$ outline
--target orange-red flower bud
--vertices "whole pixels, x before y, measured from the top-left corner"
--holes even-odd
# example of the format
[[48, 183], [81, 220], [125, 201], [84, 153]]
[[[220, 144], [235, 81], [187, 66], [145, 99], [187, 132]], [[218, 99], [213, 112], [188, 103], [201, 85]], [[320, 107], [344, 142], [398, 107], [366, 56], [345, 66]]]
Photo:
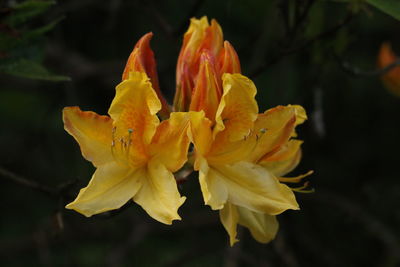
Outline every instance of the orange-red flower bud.
[[169, 116], [169, 108], [167, 103], [160, 90], [156, 65], [154, 54], [150, 46], [150, 41], [153, 35], [151, 32], [144, 35], [136, 44], [127, 61], [126, 66], [123, 72], [122, 76], [122, 80], [128, 79], [129, 73], [134, 71], [139, 72], [144, 72], [149, 77], [152, 84], [153, 89], [156, 91], [157, 95], [161, 102], [162, 108], [159, 113], [165, 118]]
[[[394, 94], [398, 96], [400, 96], [400, 66], [397, 66], [392, 69], [383, 75], [382, 76], [381, 78], [385, 86], [389, 90]], [[383, 68], [395, 62], [398, 58], [393, 51], [391, 47], [390, 43], [386, 42], [381, 45], [381, 46], [378, 57], [378, 62], [377, 60], [378, 67]]]

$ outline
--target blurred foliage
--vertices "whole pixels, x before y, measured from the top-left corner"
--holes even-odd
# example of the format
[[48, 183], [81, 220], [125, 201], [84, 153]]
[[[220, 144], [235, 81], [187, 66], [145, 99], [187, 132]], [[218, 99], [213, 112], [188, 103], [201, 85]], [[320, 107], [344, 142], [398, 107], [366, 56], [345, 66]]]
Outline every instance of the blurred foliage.
[[34, 19], [40, 15], [44, 17], [44, 13], [56, 2], [48, 1], [28, 0], [20, 3], [15, 3], [7, 5], [1, 5], [0, 16], [0, 72], [22, 77], [34, 79], [54, 81], [64, 81], [70, 79], [65, 76], [55, 75], [51, 73], [42, 65], [43, 57], [44, 35], [55, 27], [61, 19], [57, 19], [43, 26], [36, 26]]
[[[45, 1], [3, 1], [1, 5], [0, 16], [0, 111], [1, 117], [0, 144], [0, 169], [2, 218], [0, 222], [0, 257], [3, 266], [294, 266], [399, 266], [400, 262], [400, 183], [397, 169], [400, 131], [399, 121], [400, 100], [386, 91], [377, 75], [364, 75], [362, 71], [375, 70], [376, 55], [382, 41], [390, 41], [395, 51], [400, 55], [400, 14], [397, 0], [357, 0], [346, 1], [308, 0], [239, 0], [97, 1], [93, 0]], [[304, 140], [302, 162], [292, 176], [314, 169], [315, 173], [309, 179], [316, 192], [312, 194], [297, 194], [301, 211], [289, 211], [279, 216], [280, 230], [276, 240], [266, 245], [255, 242], [246, 230], [242, 229], [239, 244], [232, 248], [228, 247], [228, 237], [219, 221], [218, 214], [203, 204], [196, 174], [181, 186], [181, 193], [189, 198], [180, 210], [182, 221], [167, 227], [153, 220], [138, 206], [130, 203], [119, 211], [87, 218], [63, 208], [88, 181], [95, 168], [83, 159], [76, 143], [63, 129], [60, 112], [64, 106], [78, 105], [83, 109], [105, 114], [113, 97], [127, 58], [136, 41], [146, 32], [154, 31], [152, 46], [156, 55], [161, 87], [171, 102], [174, 91], [175, 67], [182, 39], [190, 17], [203, 15], [217, 19], [223, 28], [225, 37], [237, 50], [241, 60], [243, 73], [253, 78], [258, 89], [258, 99], [261, 111], [277, 105], [300, 104], [306, 108], [310, 119], [299, 128], [299, 137]], [[52, 72], [67, 74], [72, 80], [65, 83], [66, 77], [52, 76]], [[59, 80], [55, 84], [44, 80]]]

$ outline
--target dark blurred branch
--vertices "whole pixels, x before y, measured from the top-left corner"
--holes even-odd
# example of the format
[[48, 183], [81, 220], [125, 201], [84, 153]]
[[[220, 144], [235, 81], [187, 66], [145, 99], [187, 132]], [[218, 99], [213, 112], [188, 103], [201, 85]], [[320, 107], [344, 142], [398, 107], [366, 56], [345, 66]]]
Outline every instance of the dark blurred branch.
[[[343, 211], [352, 217], [357, 219], [361, 223], [365, 226], [366, 229], [385, 245], [392, 259], [399, 263], [400, 261], [400, 254], [398, 253], [400, 250], [400, 245], [399, 240], [395, 232], [386, 225], [383, 221], [364, 210], [362, 206], [354, 202], [347, 198], [334, 193], [319, 189], [317, 195], [315, 193], [316, 199], [330, 204], [338, 209]], [[395, 263], [393, 266], [397, 266]]]
[[46, 185], [40, 184], [34, 181], [27, 179], [12, 172], [0, 166], [0, 175], [4, 178], [15, 183], [16, 184], [35, 190], [50, 196], [57, 196], [59, 192], [59, 190], [50, 187]]
[[30, 180], [26, 178], [16, 174], [0, 166], [0, 175], [4, 178], [15, 183], [15, 184], [30, 188], [34, 190], [42, 193], [49, 196], [54, 197], [69, 197], [67, 190], [78, 181], [74, 180], [71, 180], [59, 185], [58, 187], [52, 187], [38, 183], [38, 182]]
[[400, 59], [397, 59], [396, 61], [389, 65], [383, 68], [372, 70], [363, 70], [357, 67], [352, 65], [348, 62], [341, 59], [337, 54], [333, 53], [336, 60], [343, 71], [353, 76], [378, 76], [383, 75], [387, 73], [393, 69], [398, 66], [400, 66]]
[[354, 13], [349, 13], [344, 19], [334, 26], [327, 30], [318, 34], [310, 39], [305, 41], [301, 44], [291, 49], [284, 50], [276, 56], [267, 62], [263, 64], [254, 70], [248, 77], [253, 78], [259, 75], [268, 68], [287, 56], [291, 55], [300, 51], [308, 47], [315, 42], [325, 39], [332, 36], [334, 34], [350, 22], [354, 16]]

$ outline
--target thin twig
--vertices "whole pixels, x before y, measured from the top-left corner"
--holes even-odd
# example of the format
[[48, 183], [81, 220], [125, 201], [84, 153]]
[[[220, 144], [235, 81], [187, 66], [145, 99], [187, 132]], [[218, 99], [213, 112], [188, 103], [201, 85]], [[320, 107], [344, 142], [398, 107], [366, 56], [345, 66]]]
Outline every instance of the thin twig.
[[22, 186], [27, 187], [45, 194], [49, 196], [56, 196], [59, 194], [59, 190], [55, 188], [50, 187], [25, 178], [10, 171], [0, 166], [0, 175], [4, 178], [17, 184]]
[[279, 54], [278, 55], [267, 62], [263, 64], [253, 71], [248, 77], [253, 78], [261, 74], [264, 70], [268, 68], [272, 65], [278, 62], [285, 57], [300, 51], [305, 48], [309, 46], [315, 42], [326, 38], [330, 36], [335, 33], [350, 22], [354, 16], [353, 13], [349, 13], [341, 22], [329, 29], [325, 31], [318, 34], [312, 38], [295, 47], [291, 49], [284, 50]]
[[338, 55], [334, 53], [334, 56], [339, 65], [343, 71], [353, 76], [380, 76], [385, 74], [389, 72], [393, 69], [398, 66], [400, 66], [400, 58], [395, 61], [392, 63], [382, 68], [377, 69], [373, 70], [362, 70], [359, 68], [350, 64], [351, 63], [342, 60]]

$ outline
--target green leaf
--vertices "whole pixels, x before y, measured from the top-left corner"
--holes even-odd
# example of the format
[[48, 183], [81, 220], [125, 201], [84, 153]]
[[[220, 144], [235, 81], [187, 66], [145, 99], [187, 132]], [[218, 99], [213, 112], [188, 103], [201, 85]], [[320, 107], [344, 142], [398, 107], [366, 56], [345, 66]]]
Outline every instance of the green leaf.
[[23, 23], [36, 16], [41, 14], [47, 10], [51, 5], [56, 4], [54, 3], [56, 2], [52, 1], [29, 0], [16, 5], [12, 7], [12, 13], [5, 19], [5, 23], [12, 27], [14, 27]]
[[379, 9], [383, 12], [388, 14], [392, 16], [398, 20], [400, 20], [400, 1], [398, 0], [366, 0], [369, 4]]
[[6, 73], [12, 75], [32, 79], [52, 81], [70, 81], [69, 77], [57, 75], [51, 73], [45, 68], [40, 64], [33, 61], [28, 60], [24, 59], [20, 59], [12, 62], [4, 63], [0, 65], [0, 72]]

